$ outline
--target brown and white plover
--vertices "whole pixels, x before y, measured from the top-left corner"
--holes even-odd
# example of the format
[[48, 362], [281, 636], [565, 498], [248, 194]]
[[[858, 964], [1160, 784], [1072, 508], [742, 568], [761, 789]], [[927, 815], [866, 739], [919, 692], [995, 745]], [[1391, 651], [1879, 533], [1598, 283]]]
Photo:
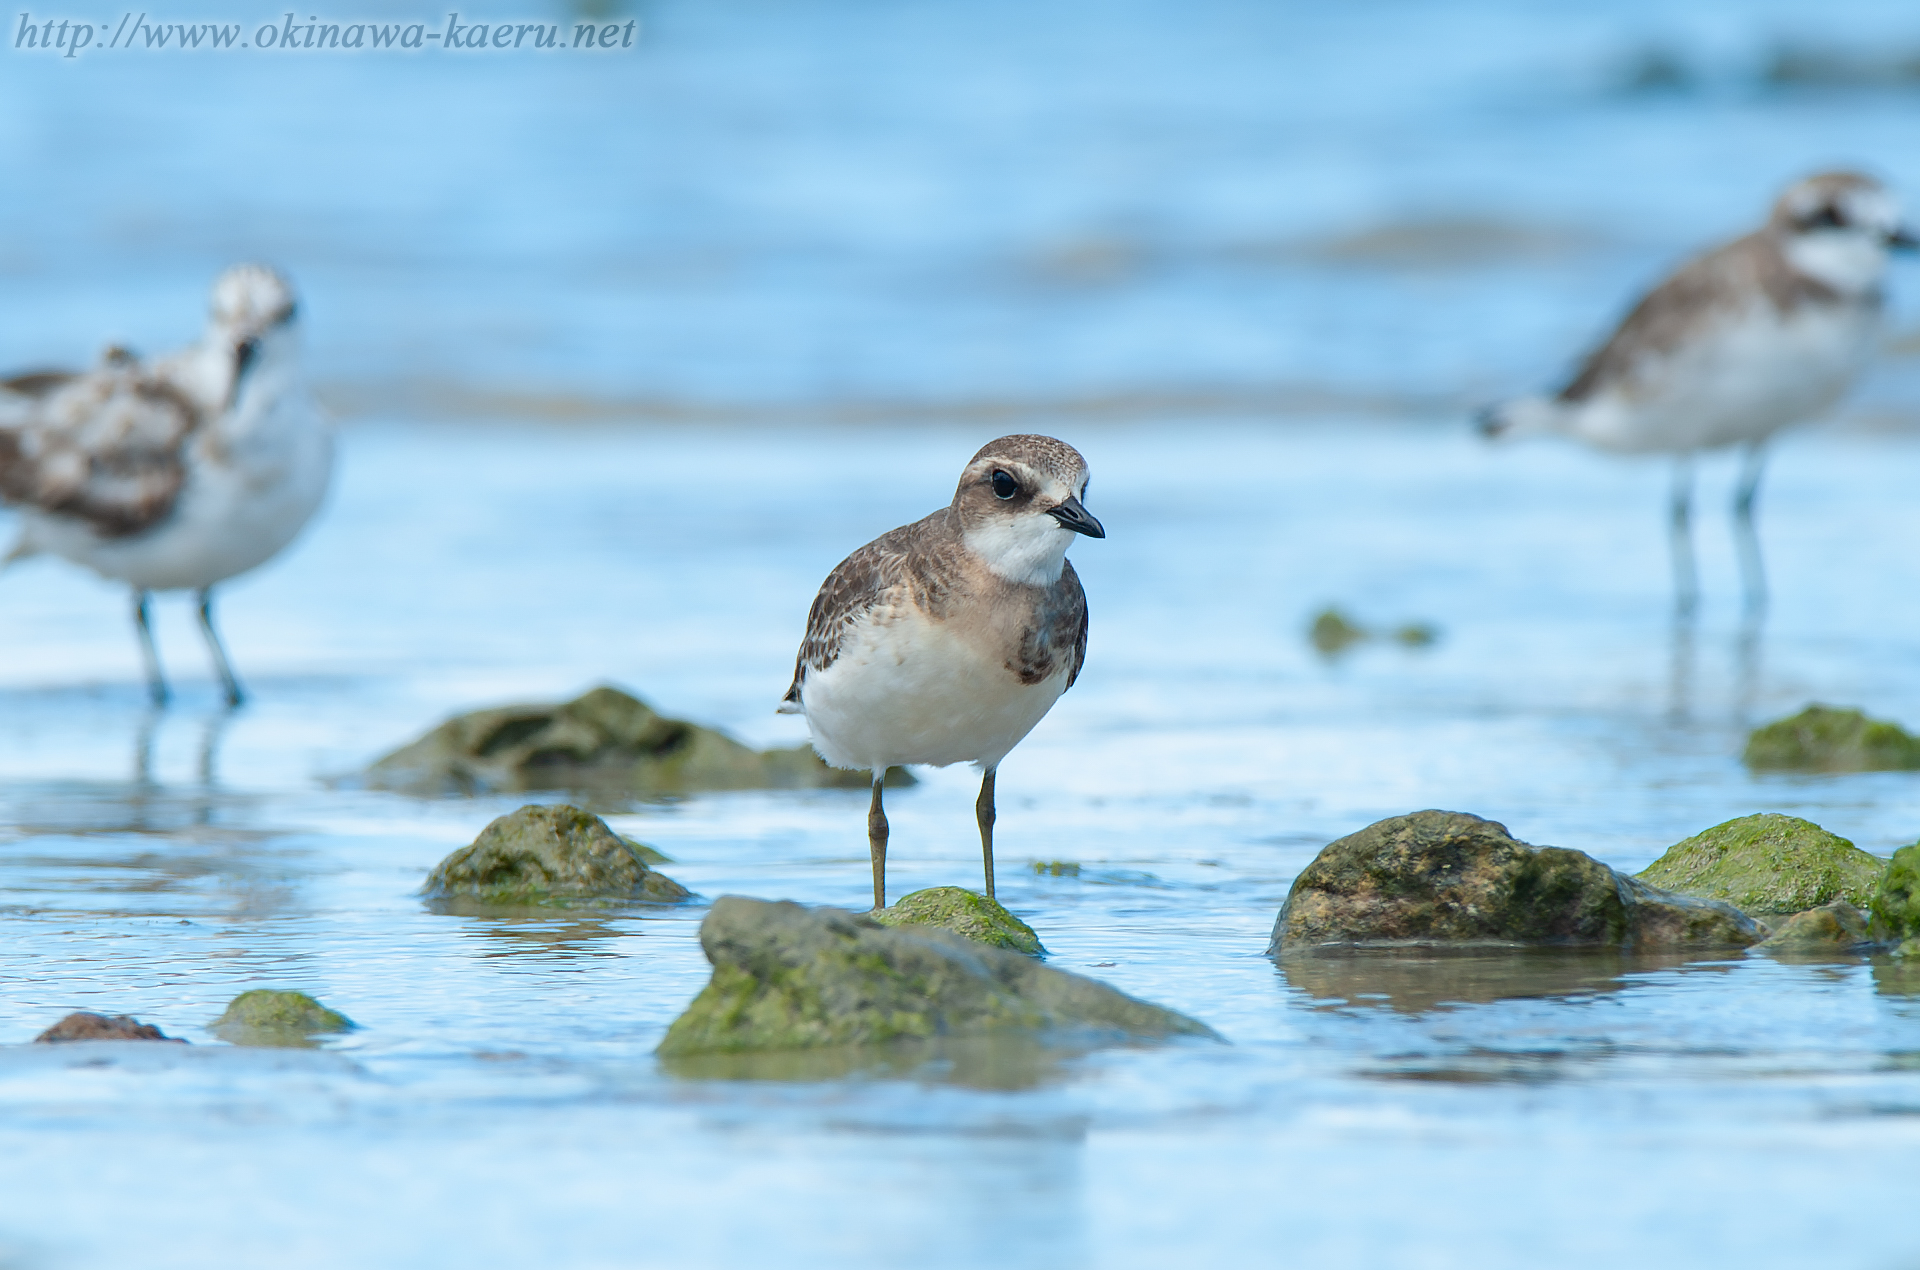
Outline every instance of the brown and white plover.
[[893, 530], [856, 551], [831, 572], [813, 602], [793, 681], [779, 712], [805, 714], [816, 750], [833, 766], [873, 772], [869, 825], [875, 909], [884, 907], [888, 827], [882, 803], [882, 775], [893, 765], [975, 763], [984, 774], [976, 807], [988, 897], [994, 896], [993, 836], [996, 767], [1074, 682], [1084, 661], [1087, 632], [1085, 596], [1065, 553], [1077, 533], [1102, 539], [1105, 529], [1083, 506], [1089, 471], [1077, 450], [1049, 436], [1014, 435], [990, 442], [968, 462], [950, 505], [915, 523]]
[[200, 342], [149, 363], [116, 348], [90, 372], [32, 372], [0, 382], [0, 500], [20, 509], [20, 536], [3, 562], [46, 552], [130, 585], [150, 693], [157, 705], [169, 695], [149, 626], [149, 593], [183, 588], [196, 592], [200, 622], [229, 703], [239, 705], [243, 695], [212, 621], [211, 587], [269, 560], [295, 537], [321, 502], [332, 468], [331, 431], [300, 385], [295, 296], [285, 279], [266, 267], [245, 264], [225, 271], [213, 285], [210, 320]]
[[1765, 604], [1765, 580], [1752, 513], [1767, 441], [1777, 430], [1820, 414], [1843, 397], [1877, 346], [1889, 250], [1920, 246], [1913, 232], [1902, 225], [1895, 198], [1873, 177], [1832, 171], [1799, 181], [1778, 197], [1766, 226], [1689, 261], [1646, 295], [1558, 393], [1513, 400], [1482, 413], [1481, 430], [1492, 436], [1558, 433], [1619, 453], [1662, 452], [1676, 455], [1669, 514], [1678, 610], [1690, 614], [1698, 594], [1691, 539], [1692, 456], [1700, 451], [1740, 444], [1744, 452], [1733, 508], [1747, 608], [1756, 614]]

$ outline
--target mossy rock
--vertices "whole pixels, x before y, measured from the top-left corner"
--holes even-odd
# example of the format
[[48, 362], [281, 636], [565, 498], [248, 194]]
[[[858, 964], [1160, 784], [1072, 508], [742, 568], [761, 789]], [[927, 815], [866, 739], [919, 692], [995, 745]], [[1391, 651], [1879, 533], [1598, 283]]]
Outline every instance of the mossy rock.
[[144, 1023], [128, 1015], [108, 1016], [90, 1012], [73, 1012], [35, 1037], [35, 1043], [62, 1043], [99, 1040], [186, 1043], [183, 1039], [168, 1037], [156, 1026]]
[[1920, 769], [1920, 740], [1892, 722], [1870, 719], [1860, 710], [1812, 704], [1797, 715], [1765, 725], [1751, 733], [1742, 759], [1754, 770], [1821, 772], [1826, 773]]
[[1870, 947], [1874, 941], [1870, 934], [1867, 914], [1844, 900], [1835, 901], [1791, 916], [1780, 922], [1769, 937], [1749, 951], [1785, 954], [1846, 953]]
[[986, 945], [1036, 957], [1046, 953], [1034, 931], [995, 900], [958, 887], [927, 888], [906, 895], [887, 908], [872, 912], [871, 917], [885, 926], [910, 926], [939, 928]]
[[701, 925], [700, 939], [714, 972], [708, 984], [669, 1029], [657, 1052], [663, 1057], [902, 1043], [960, 1036], [1024, 1035], [1081, 1044], [1193, 1037], [1219, 1039], [1205, 1024], [1044, 964], [1034, 958], [983, 945], [931, 927], [889, 928], [866, 915], [730, 896], [717, 901]]
[[326, 1007], [307, 994], [298, 991], [259, 989], [245, 992], [232, 999], [221, 1016], [209, 1025], [209, 1030], [234, 1045], [260, 1047], [306, 1047], [314, 1044], [314, 1036], [350, 1031], [356, 1026], [346, 1016]]
[[1513, 838], [1502, 824], [1464, 813], [1431, 810], [1386, 819], [1328, 845], [1297, 877], [1275, 922], [1269, 955], [1294, 949], [1410, 945], [1630, 946], [1645, 949], [1751, 945], [1762, 937], [1756, 924], [1728, 905], [1676, 894], [1622, 875], [1582, 852], [1558, 847], [1536, 847]]
[[1875, 935], [1881, 939], [1908, 941], [1920, 936], [1920, 842], [1898, 849], [1890, 859], [1868, 906]]
[[600, 817], [567, 804], [526, 806], [492, 821], [471, 844], [452, 853], [432, 869], [421, 892], [427, 898], [456, 906], [509, 907], [562, 906], [600, 902], [674, 903], [688, 899], [692, 893], [665, 875], [651, 869], [626, 839], [613, 832]]
[[1888, 864], [1807, 820], [1776, 813], [1760, 813], [1725, 822], [1674, 845], [1638, 875], [1640, 879], [1682, 894], [1722, 900], [1751, 915], [1793, 914], [1840, 899], [1862, 909], [1870, 906]]
[[1366, 641], [1371, 638], [1371, 632], [1356, 623], [1337, 607], [1329, 607], [1316, 615], [1308, 629], [1308, 640], [1322, 656], [1336, 656], [1356, 644]]
[[[551, 789], [647, 796], [712, 790], [834, 787], [867, 788], [870, 775], [831, 768], [805, 746], [758, 752], [715, 729], [661, 715], [634, 696], [605, 685], [563, 704], [497, 707], [459, 715], [372, 764], [363, 777], [370, 787], [428, 796]], [[898, 769], [888, 776], [888, 784], [913, 784], [910, 774]]]

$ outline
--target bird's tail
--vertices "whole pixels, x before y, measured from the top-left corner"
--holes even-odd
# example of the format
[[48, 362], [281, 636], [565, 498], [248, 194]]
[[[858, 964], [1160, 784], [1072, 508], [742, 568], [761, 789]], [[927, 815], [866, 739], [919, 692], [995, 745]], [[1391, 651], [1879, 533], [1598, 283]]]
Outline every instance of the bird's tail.
[[1539, 396], [1529, 396], [1515, 399], [1486, 407], [1475, 416], [1476, 427], [1481, 435], [1493, 439], [1557, 432], [1562, 421], [1563, 409], [1555, 400]]

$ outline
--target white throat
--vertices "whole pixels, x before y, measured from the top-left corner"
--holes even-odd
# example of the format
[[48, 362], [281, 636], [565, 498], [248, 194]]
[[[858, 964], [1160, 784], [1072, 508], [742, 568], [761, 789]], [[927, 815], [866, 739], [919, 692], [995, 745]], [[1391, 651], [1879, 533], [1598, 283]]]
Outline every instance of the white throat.
[[1881, 283], [1888, 265], [1886, 248], [1877, 235], [1866, 233], [1817, 232], [1790, 236], [1784, 245], [1784, 254], [1795, 269], [1847, 296], [1861, 295], [1873, 290]]
[[1061, 525], [1048, 513], [1039, 512], [1014, 516], [995, 517], [983, 524], [968, 529], [963, 536], [964, 545], [982, 560], [992, 572], [1013, 582], [1042, 587], [1050, 586], [1060, 578], [1074, 532]]

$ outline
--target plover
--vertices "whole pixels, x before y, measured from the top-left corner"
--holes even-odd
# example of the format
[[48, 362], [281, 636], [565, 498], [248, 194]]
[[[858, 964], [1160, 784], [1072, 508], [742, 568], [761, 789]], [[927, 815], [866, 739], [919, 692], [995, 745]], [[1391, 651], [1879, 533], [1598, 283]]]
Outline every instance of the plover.
[[983, 774], [976, 808], [988, 897], [994, 896], [993, 835], [997, 765], [1075, 681], [1084, 660], [1088, 622], [1084, 593], [1065, 552], [1077, 533], [1103, 539], [1104, 528], [1083, 506], [1089, 471], [1077, 450], [1051, 437], [1015, 434], [986, 444], [967, 464], [950, 505], [915, 523], [893, 530], [856, 551], [829, 574], [812, 605], [793, 680], [779, 712], [805, 714], [816, 751], [834, 767], [871, 770], [874, 782], [868, 822], [875, 908], [884, 908], [888, 827], [882, 803], [882, 777], [891, 765], [975, 763]]
[[35, 372], [0, 382], [0, 500], [20, 508], [19, 539], [0, 565], [42, 552], [55, 555], [133, 587], [134, 611], [151, 696], [158, 705], [169, 695], [148, 620], [151, 591], [194, 590], [201, 626], [230, 704], [239, 705], [243, 694], [212, 620], [211, 588], [270, 559], [293, 539], [321, 502], [332, 468], [332, 441], [326, 424], [299, 385], [295, 295], [281, 275], [260, 265], [241, 265], [223, 272], [213, 287], [210, 320], [200, 342], [149, 363], [112, 348], [95, 369], [81, 373]]
[[1747, 608], [1756, 614], [1765, 604], [1765, 580], [1752, 512], [1768, 439], [1779, 429], [1821, 414], [1847, 391], [1877, 345], [1889, 250], [1920, 245], [1900, 220], [1898, 203], [1878, 181], [1855, 172], [1829, 172], [1798, 181], [1778, 197], [1766, 226], [1689, 261], [1647, 294], [1557, 394], [1516, 399], [1483, 412], [1480, 425], [1488, 436], [1560, 433], [1615, 452], [1666, 452], [1676, 456], [1668, 514], [1678, 610], [1690, 614], [1698, 594], [1691, 539], [1692, 455], [1731, 444], [1745, 447], [1733, 508]]

